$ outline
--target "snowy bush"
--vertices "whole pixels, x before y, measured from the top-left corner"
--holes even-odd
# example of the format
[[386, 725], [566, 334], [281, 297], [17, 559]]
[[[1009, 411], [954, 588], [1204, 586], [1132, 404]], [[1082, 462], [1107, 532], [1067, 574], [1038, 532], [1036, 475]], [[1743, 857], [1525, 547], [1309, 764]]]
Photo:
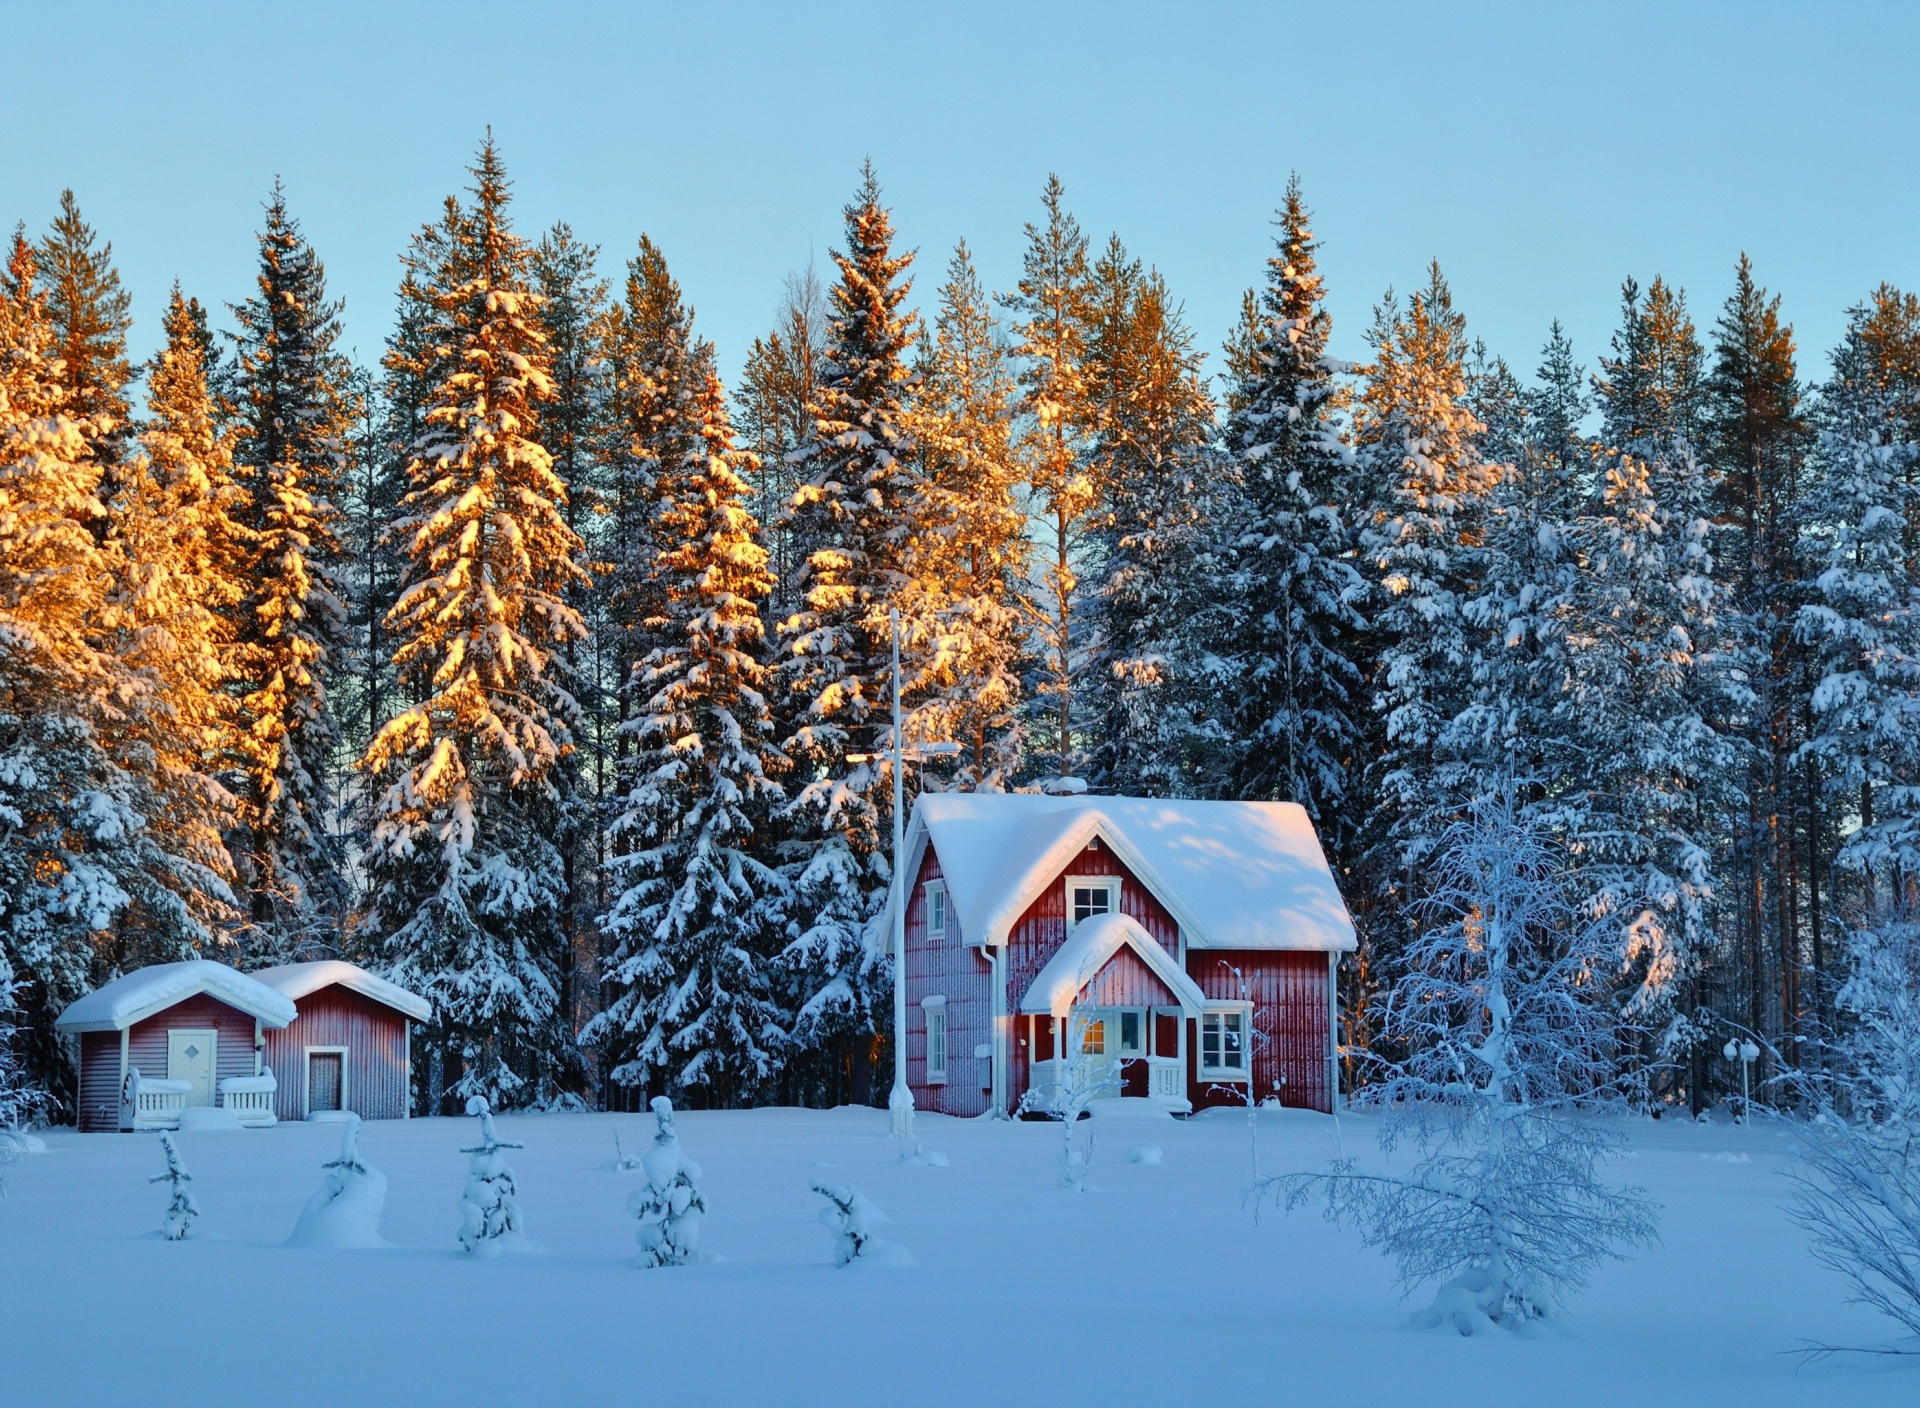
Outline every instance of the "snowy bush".
[[1801, 1164], [1788, 1172], [1798, 1189], [1791, 1216], [1812, 1234], [1814, 1257], [1849, 1280], [1855, 1302], [1870, 1305], [1920, 1339], [1920, 918], [1901, 905], [1875, 916], [1875, 923], [1853, 935], [1853, 971], [1838, 1003], [1846, 1029], [1830, 1073], [1798, 1080], [1816, 1113], [1800, 1139]]
[[323, 1183], [306, 1205], [287, 1244], [291, 1246], [336, 1249], [380, 1248], [388, 1245], [377, 1230], [387, 1188], [386, 1175], [363, 1162], [357, 1148], [360, 1117], [350, 1114], [344, 1124], [340, 1156], [323, 1164]]
[[481, 1121], [481, 1143], [460, 1150], [470, 1156], [470, 1165], [460, 1206], [463, 1222], [459, 1236], [464, 1248], [475, 1255], [494, 1255], [507, 1250], [519, 1250], [527, 1248], [517, 1201], [515, 1175], [500, 1151], [525, 1147], [521, 1143], [498, 1138], [486, 1098], [475, 1095], [467, 1100], [466, 1111]]
[[698, 1186], [702, 1171], [699, 1164], [686, 1157], [677, 1138], [671, 1100], [658, 1096], [650, 1102], [658, 1124], [652, 1146], [639, 1160], [649, 1181], [629, 1196], [629, 1212], [641, 1221], [636, 1237], [641, 1249], [640, 1265], [647, 1267], [690, 1264], [700, 1259], [698, 1240], [705, 1204]]
[[1527, 1322], [1579, 1289], [1596, 1266], [1654, 1238], [1656, 1212], [1641, 1190], [1609, 1187], [1598, 1168], [1620, 1143], [1606, 1124], [1584, 1116], [1616, 1092], [1612, 1058], [1617, 1018], [1602, 997], [1625, 955], [1619, 927], [1592, 923], [1567, 900], [1559, 855], [1517, 812], [1510, 793], [1476, 803], [1470, 819], [1450, 827], [1436, 865], [1436, 889], [1428, 923], [1408, 950], [1409, 972], [1395, 988], [1387, 1012], [1386, 1033], [1411, 1054], [1355, 1099], [1386, 1111], [1382, 1149], [1410, 1143], [1419, 1156], [1405, 1174], [1372, 1173], [1343, 1158], [1326, 1173], [1260, 1180], [1253, 1200], [1278, 1195], [1290, 1209], [1324, 1197], [1327, 1214], [1394, 1259], [1403, 1290], [1437, 1280], [1444, 1284], [1416, 1324], [1453, 1327], [1463, 1334]]
[[875, 1236], [873, 1229], [890, 1220], [856, 1188], [815, 1182], [812, 1190], [827, 1200], [829, 1206], [820, 1210], [819, 1219], [832, 1236], [834, 1265], [843, 1267], [856, 1264], [897, 1266], [913, 1265], [913, 1259], [904, 1248]]
[[151, 1183], [168, 1183], [171, 1196], [163, 1218], [162, 1235], [167, 1240], [183, 1240], [189, 1235], [193, 1221], [201, 1214], [195, 1199], [185, 1186], [192, 1181], [192, 1175], [187, 1172], [171, 1133], [161, 1132], [160, 1138], [167, 1162], [166, 1171], [149, 1179]]

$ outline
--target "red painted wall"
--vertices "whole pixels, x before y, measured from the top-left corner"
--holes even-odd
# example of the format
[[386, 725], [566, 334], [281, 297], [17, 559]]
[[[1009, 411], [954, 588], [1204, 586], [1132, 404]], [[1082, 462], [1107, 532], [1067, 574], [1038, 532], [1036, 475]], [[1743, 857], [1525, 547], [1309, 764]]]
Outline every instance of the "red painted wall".
[[305, 1047], [348, 1047], [343, 1069], [343, 1106], [366, 1119], [398, 1119], [406, 1116], [408, 1096], [406, 1017], [340, 985], [330, 986], [297, 1000], [298, 1018], [284, 1030], [266, 1032], [266, 1064], [276, 1077], [275, 1111], [279, 1119], [295, 1121], [305, 1118]]
[[[167, 1079], [168, 1030], [188, 1028], [212, 1028], [217, 1032], [214, 1100], [217, 1104], [217, 1083], [224, 1078], [256, 1074], [254, 1043], [256, 1023], [252, 1017], [207, 994], [199, 994], [136, 1024], [129, 1029], [128, 1069], [138, 1068], [146, 1078]], [[114, 1061], [117, 1067], [117, 1033], [115, 1037]]]
[[[1221, 961], [1239, 968], [1253, 1005], [1254, 1095], [1259, 1100], [1277, 1092], [1283, 1105], [1332, 1112], [1332, 1093], [1328, 1083], [1328, 956], [1323, 952], [1190, 950], [1187, 971], [1210, 999], [1240, 1000], [1240, 980]], [[1241, 1097], [1198, 1080], [1199, 1040], [1198, 1023], [1191, 1023], [1188, 1032], [1190, 1099], [1196, 1108], [1235, 1103]]]

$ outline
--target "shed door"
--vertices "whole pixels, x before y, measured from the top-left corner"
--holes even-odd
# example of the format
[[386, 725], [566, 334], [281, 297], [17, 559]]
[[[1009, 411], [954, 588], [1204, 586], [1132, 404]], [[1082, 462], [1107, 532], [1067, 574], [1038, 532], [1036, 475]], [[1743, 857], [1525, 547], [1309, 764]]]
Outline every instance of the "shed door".
[[313, 1052], [308, 1055], [307, 1108], [309, 1113], [320, 1111], [339, 1111], [342, 1107], [342, 1054], [337, 1052]]
[[217, 1031], [210, 1029], [168, 1029], [167, 1079], [190, 1081], [193, 1088], [184, 1098], [188, 1106], [207, 1106], [214, 1103], [217, 1044]]

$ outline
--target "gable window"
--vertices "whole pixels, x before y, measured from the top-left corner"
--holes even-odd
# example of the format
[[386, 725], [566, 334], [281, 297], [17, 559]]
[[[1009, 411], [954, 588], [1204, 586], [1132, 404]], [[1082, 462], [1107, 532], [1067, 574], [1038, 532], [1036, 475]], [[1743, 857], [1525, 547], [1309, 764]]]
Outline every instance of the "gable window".
[[1249, 1011], [1245, 1006], [1204, 1011], [1201, 1022], [1200, 1074], [1204, 1079], [1244, 1080], [1248, 1077], [1249, 1058], [1248, 1053]]
[[1069, 877], [1066, 883], [1067, 925], [1069, 932], [1085, 919], [1117, 911], [1119, 907], [1119, 881], [1117, 877]]
[[944, 885], [938, 882], [929, 882], [926, 886], [926, 932], [930, 940], [944, 939], [947, 932], [947, 920], [948, 900]]

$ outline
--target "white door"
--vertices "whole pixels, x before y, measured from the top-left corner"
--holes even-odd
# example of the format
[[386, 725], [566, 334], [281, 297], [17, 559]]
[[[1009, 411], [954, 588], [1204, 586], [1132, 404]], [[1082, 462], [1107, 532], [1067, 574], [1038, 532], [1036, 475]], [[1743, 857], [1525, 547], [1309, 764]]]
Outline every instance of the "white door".
[[167, 1079], [189, 1081], [193, 1088], [184, 1098], [188, 1106], [208, 1106], [214, 1103], [217, 1044], [217, 1032], [211, 1029], [168, 1029]]

